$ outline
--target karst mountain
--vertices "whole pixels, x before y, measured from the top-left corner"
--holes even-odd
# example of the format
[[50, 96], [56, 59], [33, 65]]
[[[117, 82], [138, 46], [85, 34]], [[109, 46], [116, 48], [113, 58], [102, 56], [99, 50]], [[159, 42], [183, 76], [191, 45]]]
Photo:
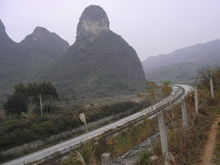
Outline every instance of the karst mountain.
[[48, 70], [42, 79], [48, 78], [55, 83], [58, 88], [62, 89], [61, 92], [81, 98], [94, 97], [103, 97], [122, 94], [133, 93], [143, 90], [145, 82], [144, 72], [140, 61], [134, 49], [121, 37], [110, 30], [109, 25], [110, 23], [106, 13], [101, 7], [92, 5], [86, 8], [83, 12], [78, 23], [76, 41], [58, 61]]
[[1, 69], [0, 74], [1, 79], [0, 88], [0, 96], [5, 96], [10, 94], [15, 84], [23, 82], [27, 83], [33, 81], [51, 81], [57, 88], [62, 98], [66, 97], [79, 99], [88, 98], [96, 98], [133, 93], [143, 90], [145, 86], [145, 77], [142, 65], [135, 51], [122, 37], [110, 30], [110, 22], [105, 11], [100, 6], [91, 5], [85, 9], [80, 17], [76, 33], [76, 39], [73, 45], [69, 47], [68, 43], [61, 38], [57, 34], [49, 32], [46, 28], [40, 27], [36, 27], [32, 33], [19, 43], [16, 43], [9, 38], [6, 33], [3, 24], [0, 25], [0, 44], [4, 43], [5, 47], [0, 45], [0, 59], [1, 57], [0, 65]]

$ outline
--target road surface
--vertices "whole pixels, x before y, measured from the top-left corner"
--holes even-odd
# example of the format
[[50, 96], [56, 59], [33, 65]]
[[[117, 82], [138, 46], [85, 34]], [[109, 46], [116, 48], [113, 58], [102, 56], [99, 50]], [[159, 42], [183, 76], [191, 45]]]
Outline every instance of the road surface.
[[182, 94], [182, 90], [180, 87], [184, 88], [184, 93], [182, 97], [183, 97], [189, 92], [192, 90], [192, 86], [177, 84], [177, 86], [173, 86], [173, 90], [170, 96], [169, 96], [156, 104], [141, 111], [133, 114], [129, 116], [112, 123], [87, 133], [63, 142], [44, 149], [25, 156], [12, 160], [3, 164], [4, 165], [21, 165], [41, 160], [46, 158], [58, 152], [63, 152], [68, 151], [81, 143], [98, 136], [103, 134], [111, 130], [115, 129], [139, 118], [143, 117], [143, 116], [148, 114], [167, 104]]

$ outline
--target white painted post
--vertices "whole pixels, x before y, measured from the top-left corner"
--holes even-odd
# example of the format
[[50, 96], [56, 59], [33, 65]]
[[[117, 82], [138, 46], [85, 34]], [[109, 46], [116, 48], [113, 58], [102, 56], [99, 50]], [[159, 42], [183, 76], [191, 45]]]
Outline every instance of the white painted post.
[[41, 118], [43, 115], [43, 111], [42, 98], [41, 93], [39, 97], [40, 101], [40, 106], [41, 114]]
[[184, 129], [188, 128], [188, 124], [187, 111], [186, 102], [184, 97], [181, 102], [181, 106], [182, 116], [183, 127]]
[[212, 99], [214, 99], [215, 98], [214, 93], [213, 81], [212, 74], [210, 77], [210, 90]]
[[195, 111], [197, 115], [199, 113], [199, 109], [198, 105], [199, 107], [198, 102], [198, 88], [196, 86], [194, 90], [195, 92]]
[[112, 165], [112, 158], [110, 153], [103, 153], [101, 156], [101, 165]]
[[167, 132], [165, 124], [164, 116], [163, 112], [160, 112], [157, 114], [158, 118], [158, 122], [159, 128], [160, 138], [161, 142], [162, 152], [164, 159], [165, 165], [168, 165], [168, 143]]

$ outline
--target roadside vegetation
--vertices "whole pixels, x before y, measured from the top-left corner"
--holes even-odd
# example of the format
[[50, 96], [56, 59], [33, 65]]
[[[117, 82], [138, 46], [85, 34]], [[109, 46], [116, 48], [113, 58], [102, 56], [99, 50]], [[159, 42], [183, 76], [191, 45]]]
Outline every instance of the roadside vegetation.
[[[124, 154], [130, 150], [134, 147], [153, 135], [158, 131], [157, 124], [157, 120], [145, 120], [134, 125], [129, 127], [113, 135], [106, 136], [106, 135], [100, 137], [85, 143], [75, 150], [71, 151], [71, 152], [67, 157], [63, 159], [59, 157], [49, 160], [43, 163], [50, 164], [60, 164], [64, 165], [81, 164], [100, 164], [101, 154], [105, 152], [110, 152], [113, 158], [115, 159], [120, 156]], [[146, 89], [147, 95], [140, 93], [139, 92], [138, 96], [143, 97], [152, 104], [163, 98], [169, 95], [172, 91], [171, 87], [171, 83], [165, 82], [161, 84], [157, 84], [153, 82], [148, 81]]]
[[[189, 125], [188, 129], [186, 130], [182, 127], [181, 110], [180, 104], [173, 106], [172, 110], [167, 112], [165, 118], [166, 124], [169, 129], [168, 140], [170, 156], [174, 164], [185, 165], [200, 165], [201, 157], [203, 151], [204, 145], [206, 142], [210, 127], [216, 116], [220, 114], [220, 107], [219, 103], [220, 97], [220, 90], [217, 86], [220, 80], [220, 70], [213, 71], [215, 95], [214, 99], [211, 97], [210, 88], [207, 84], [209, 83], [209, 79], [205, 75], [209, 73], [203, 73], [198, 83], [199, 91], [199, 115], [195, 114], [194, 92], [189, 94], [186, 99], [188, 115]], [[143, 123], [124, 130], [121, 132], [112, 136], [99, 138], [97, 141], [93, 141], [86, 145], [92, 145], [90, 153], [87, 148], [83, 146], [87, 144], [86, 143], [67, 157], [64, 159], [58, 159], [54, 162], [58, 164], [69, 165], [78, 162], [78, 164], [83, 164], [74, 153], [79, 152], [85, 164], [91, 164], [90, 156], [95, 159], [96, 164], [100, 164], [100, 155], [105, 152], [110, 152], [114, 159], [130, 150], [135, 146], [143, 141], [156, 132], [157, 132], [157, 121], [145, 121]], [[136, 165], [147, 165], [152, 164], [159, 165], [163, 165], [163, 156], [162, 156], [160, 143], [155, 143], [150, 150], [143, 151], [139, 155], [139, 161]], [[217, 165], [219, 163], [220, 147], [220, 131], [218, 134], [218, 141], [216, 146], [215, 159]], [[155, 86], [155, 84], [150, 82], [152, 91], [148, 93], [153, 96], [155, 95], [154, 99], [160, 97], [155, 94], [154, 86], [158, 90]], [[157, 158], [152, 161], [152, 157]]]
[[70, 165], [74, 164], [79, 165], [87, 165], [91, 164], [96, 165], [102, 164], [100, 159], [102, 154], [106, 152], [110, 152], [113, 158], [116, 159], [117, 157], [122, 155], [127, 152], [134, 147], [151, 136], [158, 132], [157, 124], [157, 120], [144, 120], [144, 121], [138, 124], [125, 129], [122, 131], [112, 136], [113, 135], [105, 136], [101, 136], [97, 139], [88, 141], [79, 146], [81, 147], [71, 151], [65, 158], [62, 158], [62, 156], [58, 156], [53, 159], [43, 162], [42, 165], [44, 164], [63, 165]]
[[[140, 110], [150, 105], [150, 102], [145, 101], [140, 103], [136, 103], [131, 101], [118, 102], [107, 105], [99, 106], [100, 107], [90, 106], [89, 108], [82, 106], [74, 105], [69, 108], [64, 107], [56, 106], [53, 101], [57, 99], [58, 96], [53, 100], [48, 101], [42, 93], [43, 111], [43, 116], [41, 116], [40, 109], [40, 104], [39, 97], [41, 89], [41, 84], [34, 83], [34, 85], [26, 85], [20, 84], [16, 86], [13, 95], [9, 97], [8, 101], [4, 105], [7, 116], [3, 117], [0, 121], [0, 152], [4, 151], [11, 148], [19, 146], [35, 141], [41, 140], [47, 142], [47, 138], [54, 135], [77, 128], [84, 125], [79, 118], [79, 114], [83, 112], [86, 114], [87, 121], [88, 123], [96, 121], [100, 119], [114, 115], [119, 114], [115, 119], [131, 114]], [[5, 161], [11, 158], [14, 158], [22, 154], [15, 153], [14, 155], [4, 156], [0, 156], [0, 161]], [[33, 90], [37, 93], [34, 95], [29, 95], [30, 86], [34, 86], [37, 90]], [[56, 143], [66, 138], [70, 138], [70, 136], [75, 136], [78, 134], [72, 134], [67, 137], [63, 137], [57, 141], [50, 141], [50, 144]], [[19, 103], [20, 99], [24, 100], [23, 104]], [[15, 97], [15, 100], [10, 98]]]
[[[206, 144], [207, 139], [210, 127], [215, 119], [220, 115], [220, 90], [219, 86], [220, 78], [220, 69], [215, 69], [217, 70], [212, 71], [213, 80], [214, 84], [215, 98], [211, 97], [209, 82], [210, 71], [205, 72], [201, 73], [200, 80], [197, 85], [199, 89], [199, 114], [197, 115], [195, 114], [194, 103], [194, 93], [189, 94], [187, 98], [186, 97], [188, 116], [189, 123], [189, 127], [186, 131], [182, 126], [181, 115], [181, 111], [180, 106], [173, 107], [176, 108], [166, 114], [166, 122], [169, 129], [168, 138], [168, 147], [171, 154], [170, 156], [173, 160], [173, 164], [184, 165], [197, 165], [201, 164], [201, 158], [204, 152], [204, 144]], [[143, 165], [153, 164], [158, 165], [163, 165], [163, 156], [162, 156], [160, 143], [156, 143], [152, 148], [151, 152], [147, 152], [148, 154], [143, 153], [140, 157], [140, 162], [144, 162]], [[213, 159], [216, 165], [219, 164], [220, 150], [220, 133], [218, 133], [215, 156], [214, 154]], [[157, 160], [153, 161], [151, 156], [156, 156]], [[151, 155], [149, 158], [149, 154]]]
[[[131, 102], [123, 102], [121, 103], [115, 103], [115, 104], [102, 107], [96, 110], [92, 109], [91, 111], [86, 110], [81, 107], [77, 107], [75, 109], [61, 113], [62, 109], [60, 109], [53, 107], [54, 112], [50, 114], [46, 114], [42, 117], [38, 114], [26, 115], [22, 115], [18, 117], [16, 116], [2, 120], [0, 122], [1, 125], [0, 130], [0, 147], [2, 151], [8, 148], [23, 144], [36, 140], [44, 140], [44, 138], [48, 137], [66, 130], [70, 130], [78, 127], [84, 124], [79, 120], [79, 113], [84, 111], [87, 117], [88, 122], [96, 121], [103, 118], [122, 112], [127, 111], [132, 109], [134, 113], [140, 109], [145, 106]], [[80, 109], [80, 111], [76, 111], [76, 109]]]
[[[79, 118], [80, 113], [84, 112], [88, 123], [96, 121], [100, 119], [125, 112], [124, 116], [126, 116], [142, 109], [170, 94], [171, 90], [170, 83], [164, 83], [160, 86], [153, 82], [147, 82], [148, 85], [147, 94], [139, 94], [140, 96], [145, 98], [145, 102], [137, 103], [129, 101], [112, 103], [113, 104], [98, 107], [92, 106], [88, 108], [81, 106], [74, 106], [68, 109], [55, 106], [54, 101], [58, 99], [58, 96], [56, 90], [51, 83], [47, 82], [38, 84], [36, 83], [26, 85], [20, 84], [16, 86], [13, 95], [10, 96], [4, 106], [7, 117], [0, 121], [1, 126], [0, 129], [0, 151], [4, 151], [10, 148], [18, 146], [39, 140], [44, 140], [52, 135], [58, 134], [64, 131], [71, 130], [83, 125]], [[144, 126], [142, 123], [140, 127], [133, 127], [125, 131], [119, 136], [113, 139], [109, 138], [107, 141], [101, 140], [99, 141], [100, 145], [100, 149], [104, 145], [113, 153], [114, 157], [117, 157], [136, 145], [151, 135], [155, 132], [154, 122], [146, 121]], [[40, 102], [40, 94], [42, 98], [43, 108], [43, 114], [41, 117]], [[160, 98], [153, 96], [157, 93], [162, 91]], [[95, 155], [96, 159], [100, 156], [101, 152]], [[2, 157], [2, 160], [6, 160], [7, 158]], [[24, 101], [20, 104], [20, 99]], [[135, 137], [136, 141], [132, 141]], [[15, 155], [9, 157], [17, 157]], [[123, 118], [123, 115], [118, 116]], [[150, 124], [153, 127], [149, 127]]]

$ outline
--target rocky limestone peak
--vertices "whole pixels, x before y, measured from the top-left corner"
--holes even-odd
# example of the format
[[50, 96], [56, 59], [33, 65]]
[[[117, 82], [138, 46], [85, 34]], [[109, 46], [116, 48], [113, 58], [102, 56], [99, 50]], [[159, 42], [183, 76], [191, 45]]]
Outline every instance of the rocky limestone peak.
[[33, 32], [31, 36], [31, 38], [35, 41], [39, 40], [39, 39], [43, 38], [51, 33], [45, 28], [43, 27], [36, 27]]
[[2, 21], [0, 19], [0, 52], [1, 50], [1, 49], [5, 49], [14, 47], [16, 43], [12, 40], [11, 40], [6, 31], [6, 29]]
[[103, 32], [107, 32], [110, 30], [109, 27], [109, 21], [106, 13], [103, 8], [99, 7], [101, 6], [90, 5], [84, 10], [80, 18], [79, 23], [77, 29], [77, 39], [88, 38], [88, 36], [90, 40], [92, 40], [101, 33]]
[[69, 44], [59, 36], [55, 33], [50, 31], [43, 27], [39, 27], [39, 26], [35, 28], [33, 32], [25, 37], [19, 44], [23, 49], [27, 50], [32, 53], [39, 54], [45, 54], [49, 56], [61, 54], [69, 48]]
[[5, 32], [5, 27], [1, 20], [0, 21], [0, 32]]

